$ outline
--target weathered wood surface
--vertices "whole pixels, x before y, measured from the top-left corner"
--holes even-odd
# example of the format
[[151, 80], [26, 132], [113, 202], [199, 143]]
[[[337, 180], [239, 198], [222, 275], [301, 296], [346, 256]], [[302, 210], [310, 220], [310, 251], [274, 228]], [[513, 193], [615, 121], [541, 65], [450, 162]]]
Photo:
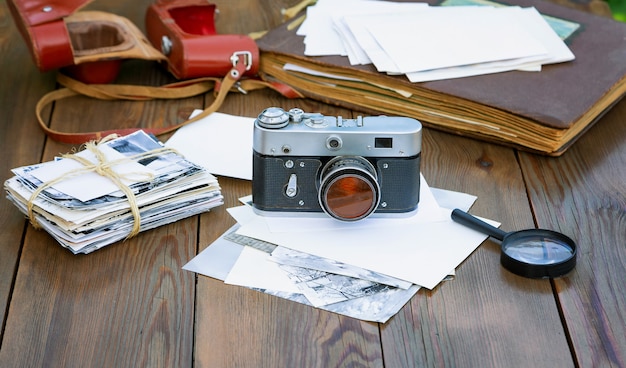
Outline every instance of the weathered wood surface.
[[[334, 366], [399, 367], [452, 366], [465, 367], [626, 366], [626, 294], [621, 290], [626, 274], [626, 103], [622, 101], [561, 158], [548, 158], [430, 130], [424, 132], [422, 171], [431, 186], [470, 193], [479, 196], [472, 213], [501, 221], [505, 231], [538, 226], [570, 233], [581, 247], [577, 267], [569, 276], [555, 280], [528, 280], [515, 276], [500, 268], [498, 243], [488, 240], [458, 268], [456, 279], [429, 291], [422, 290], [387, 324], [375, 324], [337, 315], [183, 271], [180, 267], [235, 223], [225, 208], [236, 205], [238, 198], [251, 192], [250, 181], [219, 178], [227, 204], [205, 214], [156, 229], [85, 256], [72, 256], [44, 232], [33, 229], [7, 200], [0, 201], [0, 367], [83, 366], [139, 367], [259, 367]], [[34, 105], [41, 95], [55, 88], [54, 73], [38, 73], [2, 2], [0, 6], [0, 62], [3, 78], [0, 86], [1, 172], [6, 180], [12, 168], [48, 159], [72, 147], [47, 140], [34, 121]], [[211, 95], [178, 101], [104, 102], [78, 97], [59, 102], [46, 112], [52, 127], [68, 131], [171, 124], [184, 118], [190, 111], [210, 103]], [[220, 32], [246, 33], [266, 29], [280, 23], [280, 9], [297, 1], [218, 1]], [[287, 100], [271, 91], [257, 91], [244, 95], [229, 95], [220, 112], [253, 117], [263, 108], [274, 105], [347, 116], [357, 113], [307, 100]], [[135, 60], [125, 64], [119, 82], [158, 85], [173, 79], [158, 66]], [[121, 14], [142, 26], [144, 10], [151, 1], [127, 2], [114, 0], [89, 6]], [[591, 2], [575, 1], [574, 6], [589, 8]]]

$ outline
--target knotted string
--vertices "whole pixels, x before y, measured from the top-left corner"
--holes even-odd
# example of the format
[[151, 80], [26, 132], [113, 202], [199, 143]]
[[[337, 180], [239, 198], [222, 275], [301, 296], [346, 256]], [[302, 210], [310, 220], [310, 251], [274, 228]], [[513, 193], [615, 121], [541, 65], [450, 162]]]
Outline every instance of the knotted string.
[[[94, 172], [110, 180], [125, 194], [130, 206], [130, 209], [134, 219], [132, 229], [126, 239], [136, 236], [140, 231], [141, 223], [141, 218], [138, 204], [133, 190], [122, 181], [138, 173], [119, 174], [112, 168], [117, 165], [130, 162], [136, 162], [143, 159], [155, 157], [161, 155], [166, 152], [176, 153], [176, 151], [170, 148], [164, 147], [114, 160], [108, 160], [102, 151], [97, 146], [118, 137], [114, 134], [103, 138], [99, 142], [91, 141], [84, 144], [84, 149], [88, 150], [94, 154], [96, 158], [96, 162], [94, 163], [86, 159], [75, 154], [65, 154], [61, 157], [71, 159], [76, 161], [83, 165], [83, 167], [69, 171], [57, 178], [42, 184], [33, 192], [28, 201], [27, 207], [29, 220], [35, 228], [41, 227], [35, 217], [34, 208], [34, 201], [44, 190], [70, 178], [90, 172]], [[154, 175], [142, 173], [151, 179]]]

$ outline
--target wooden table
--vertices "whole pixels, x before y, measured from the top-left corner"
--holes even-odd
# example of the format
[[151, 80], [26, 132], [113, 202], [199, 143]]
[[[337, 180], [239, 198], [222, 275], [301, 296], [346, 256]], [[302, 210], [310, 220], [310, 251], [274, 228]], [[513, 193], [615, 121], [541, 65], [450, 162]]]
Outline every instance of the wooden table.
[[[182, 270], [182, 266], [235, 223], [225, 210], [251, 191], [251, 182], [219, 177], [226, 204], [208, 213], [140, 234], [129, 241], [115, 244], [86, 256], [76, 256], [59, 246], [46, 232], [35, 230], [7, 200], [0, 201], [0, 367], [306, 367], [409, 367], [413, 366], [504, 367], [626, 367], [626, 101], [619, 102], [561, 158], [549, 158], [426, 129], [424, 133], [422, 170], [430, 186], [469, 193], [479, 196], [472, 213], [501, 221], [503, 230], [543, 227], [570, 234], [579, 244], [578, 265], [567, 277], [551, 280], [526, 280], [500, 268], [498, 243], [487, 240], [457, 269], [457, 278], [430, 291], [422, 290], [386, 324], [370, 323], [330, 313]], [[0, 6], [1, 83], [0, 87], [1, 171], [5, 180], [13, 167], [49, 160], [72, 147], [47, 139], [34, 120], [34, 104], [46, 92], [55, 88], [55, 72], [37, 72], [3, 2]], [[80, 97], [60, 102], [45, 114], [52, 127], [69, 131], [171, 124], [211, 101], [209, 96], [166, 102], [102, 102]], [[282, 5], [292, 6], [297, 1], [220, 1], [219, 29], [223, 32], [247, 33], [278, 25]], [[306, 100], [287, 100], [272, 91], [256, 91], [246, 95], [229, 95], [220, 112], [255, 117], [263, 108], [274, 105], [347, 116], [357, 113]], [[173, 79], [152, 62], [127, 61], [118, 82], [160, 85]], [[89, 7], [122, 14], [143, 27], [143, 15], [150, 0], [132, 1], [99, 1]]]

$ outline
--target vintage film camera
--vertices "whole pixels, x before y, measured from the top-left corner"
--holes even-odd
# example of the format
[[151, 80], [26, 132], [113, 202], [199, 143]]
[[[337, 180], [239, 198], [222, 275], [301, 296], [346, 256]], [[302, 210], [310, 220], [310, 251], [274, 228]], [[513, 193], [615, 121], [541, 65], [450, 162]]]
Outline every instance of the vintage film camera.
[[253, 139], [253, 178], [252, 183], [253, 205], [256, 212], [268, 216], [279, 216], [299, 214], [310, 216], [325, 213], [336, 219], [346, 221], [356, 221], [367, 217], [373, 213], [377, 216], [408, 216], [417, 209], [420, 188], [421, 126], [419, 120], [403, 117], [359, 117], [354, 120], [309, 113], [297, 108], [286, 111], [277, 107], [271, 107], [264, 110], [255, 121]]

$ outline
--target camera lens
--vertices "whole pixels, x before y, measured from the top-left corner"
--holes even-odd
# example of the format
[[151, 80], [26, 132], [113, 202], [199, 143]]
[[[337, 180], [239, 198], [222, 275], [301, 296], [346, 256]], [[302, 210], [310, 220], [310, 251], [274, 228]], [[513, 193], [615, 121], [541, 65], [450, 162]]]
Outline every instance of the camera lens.
[[334, 218], [345, 221], [355, 221], [365, 218], [375, 211], [380, 199], [380, 192], [375, 169], [367, 160], [361, 157], [334, 157], [321, 171], [319, 194], [319, 201], [322, 208], [327, 214]]

